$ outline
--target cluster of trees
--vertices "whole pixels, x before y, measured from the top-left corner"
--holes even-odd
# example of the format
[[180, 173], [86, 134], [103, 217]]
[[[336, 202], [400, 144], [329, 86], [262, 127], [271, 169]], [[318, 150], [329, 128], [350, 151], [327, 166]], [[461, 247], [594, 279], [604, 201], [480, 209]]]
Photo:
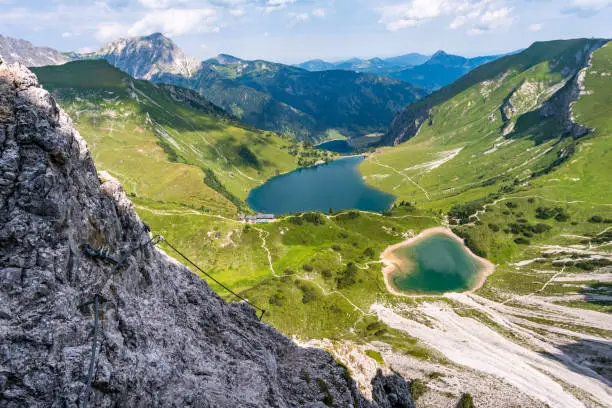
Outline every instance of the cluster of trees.
[[555, 221], [564, 222], [570, 219], [570, 215], [561, 207], [537, 207], [536, 210], [536, 218], [541, 219], [549, 219], [554, 217]]
[[605, 219], [602, 217], [598, 215], [593, 215], [588, 221], [591, 223], [612, 223], [612, 219]]
[[350, 262], [347, 266], [345, 270], [338, 274], [337, 281], [337, 289], [341, 289], [349, 287], [353, 285], [357, 282], [356, 277], [357, 279], [358, 267], [354, 263]]
[[325, 220], [323, 216], [319, 213], [314, 213], [308, 212], [310, 213], [300, 213], [287, 219], [289, 222], [296, 225], [302, 225], [306, 222], [311, 223], [315, 225], [321, 225], [325, 224]]

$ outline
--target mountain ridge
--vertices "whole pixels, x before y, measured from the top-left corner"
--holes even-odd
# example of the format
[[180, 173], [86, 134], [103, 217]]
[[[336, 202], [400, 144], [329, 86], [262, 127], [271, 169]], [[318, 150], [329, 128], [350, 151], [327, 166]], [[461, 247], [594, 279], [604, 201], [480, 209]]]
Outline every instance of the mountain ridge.
[[408, 82], [412, 83], [430, 91], [434, 91], [453, 82], [473, 69], [501, 57], [500, 55], [469, 58], [447, 53], [443, 50], [439, 50], [425, 63], [396, 72], [391, 73], [390, 76]]
[[418, 88], [396, 79], [346, 71], [312, 72], [286, 65], [262, 60], [249, 61], [226, 55], [204, 61], [199, 64], [197, 71], [192, 71], [193, 62], [185, 62], [184, 55], [172, 41], [160, 35], [121, 40], [87, 57], [103, 58], [136, 78], [145, 78], [155, 82], [168, 83], [195, 90], [214, 103], [229, 111], [246, 123], [259, 128], [285, 133], [298, 139], [315, 140], [326, 139], [329, 132], [339, 132], [351, 138], [379, 132], [384, 129], [395, 113], [426, 94]]
[[410, 53], [393, 57], [385, 58], [376, 57], [368, 59], [353, 58], [345, 60], [341, 60], [336, 62], [330, 62], [320, 59], [309, 60], [298, 64], [293, 65], [310, 71], [335, 70], [333, 69], [350, 70], [357, 72], [378, 74], [381, 75], [388, 75], [393, 72], [402, 70], [410, 66], [420, 65], [428, 60], [430, 56], [417, 53]]
[[[472, 72], [407, 108], [395, 117], [385, 137], [385, 143], [394, 144], [407, 140], [415, 135], [422, 123], [428, 120], [431, 108], [447, 100], [480, 82], [493, 80], [515, 66], [523, 70], [527, 69], [548, 59], [553, 60], [557, 58], [571, 64], [570, 58], [563, 55], [566, 51], [565, 45], [580, 44], [590, 40], [583, 39], [561, 40], [545, 42], [536, 42], [520, 53], [508, 55], [476, 68]], [[557, 70], [567, 78], [571, 70], [567, 67], [568, 72], [561, 72], [556, 65], [552, 69]], [[601, 45], [608, 41], [603, 39], [593, 39], [592, 42]], [[580, 49], [576, 49], [576, 53], [581, 53]], [[408, 123], [402, 130], [402, 125]], [[579, 59], [577, 54], [574, 59]], [[578, 71], [574, 69], [574, 74]], [[554, 63], [558, 65], [559, 61]]]
[[19, 62], [27, 66], [33, 66], [56, 65], [68, 62], [71, 59], [64, 54], [54, 49], [47, 47], [42, 47], [34, 46], [31, 42], [6, 36], [0, 35], [0, 55], [7, 63], [11, 64]]

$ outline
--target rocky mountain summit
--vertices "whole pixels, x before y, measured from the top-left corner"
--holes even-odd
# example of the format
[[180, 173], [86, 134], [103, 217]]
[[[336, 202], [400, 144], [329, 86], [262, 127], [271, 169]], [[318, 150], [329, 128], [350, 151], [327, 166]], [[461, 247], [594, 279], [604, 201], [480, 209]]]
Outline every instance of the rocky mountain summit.
[[[301, 348], [258, 319], [247, 303], [226, 304], [204, 282], [152, 244], [147, 229], [135, 213], [120, 184], [102, 171], [99, 177], [86, 144], [54, 99], [38, 85], [36, 77], [22, 65], [0, 65], [0, 407], [84, 406], [87, 402], [96, 407], [125, 406], [269, 407], [413, 407], [406, 382], [396, 374], [385, 377], [379, 372], [373, 383], [373, 402], [360, 395], [346, 370], [320, 349]], [[109, 256], [89, 257], [85, 245], [109, 249]], [[92, 303], [97, 297], [99, 304], [97, 342]], [[86, 386], [91, 361], [92, 392], [87, 398]], [[117, 266], [110, 259], [121, 260]]]
[[198, 70], [199, 65], [197, 61], [186, 56], [181, 49], [169, 39], [160, 33], [155, 33], [144, 37], [121, 38], [106, 45], [96, 52], [82, 56], [88, 58], [105, 59], [111, 64], [135, 77], [149, 80], [158, 73], [170, 73], [190, 77]]
[[71, 60], [66, 56], [57, 50], [47, 47], [38, 47], [27, 41], [0, 35], [0, 54], [6, 63], [20, 63], [30, 67], [63, 64]]

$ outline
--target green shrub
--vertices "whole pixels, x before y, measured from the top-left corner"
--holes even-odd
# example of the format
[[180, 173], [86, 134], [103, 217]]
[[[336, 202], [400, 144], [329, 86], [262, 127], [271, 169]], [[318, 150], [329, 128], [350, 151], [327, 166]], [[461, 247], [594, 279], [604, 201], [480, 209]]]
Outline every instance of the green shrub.
[[519, 237], [514, 240], [514, 241], [516, 244], [523, 245], [529, 245], [531, 241], [523, 237]]
[[305, 213], [303, 216], [304, 221], [311, 223], [315, 225], [321, 225], [325, 224], [324, 218], [321, 213], [316, 213], [308, 212], [310, 213]]
[[426, 384], [420, 379], [416, 379], [411, 381], [410, 386], [410, 393], [412, 397], [413, 400], [416, 401], [423, 395], [427, 392], [428, 388]]
[[291, 223], [297, 225], [303, 225], [304, 222], [302, 218], [298, 216], [293, 216], [288, 219], [288, 221]]
[[316, 379], [316, 380], [319, 387], [321, 391], [324, 395], [324, 397], [322, 401], [325, 405], [330, 406], [334, 405], [333, 404], [333, 397], [330, 392], [328, 386], [323, 379], [319, 378]]
[[588, 221], [592, 223], [601, 223], [603, 222], [603, 218], [601, 216], [595, 215], [596, 216], [592, 216]]
[[533, 229], [533, 232], [539, 234], [546, 232], [552, 229], [552, 227], [548, 226], [550, 225], [539, 223], [535, 225]]
[[457, 405], [457, 408], [475, 408], [471, 394], [467, 393], [464, 393], [461, 397]]
[[549, 219], [554, 217], [555, 221], [564, 222], [570, 219], [570, 214], [566, 213], [564, 209], [560, 207], [551, 208], [549, 207], [538, 207], [536, 210], [536, 218], [541, 219]]
[[500, 228], [498, 225], [489, 223], [488, 225], [489, 229], [493, 231], [493, 232], [497, 232], [501, 229]]
[[449, 210], [448, 215], [451, 220], [458, 219], [460, 224], [464, 224], [469, 222], [469, 218], [478, 211], [483, 210], [484, 199], [480, 199], [461, 204], [456, 204]]
[[375, 255], [375, 251], [371, 248], [369, 247], [365, 249], [363, 253], [367, 258], [373, 258]]
[[314, 268], [310, 265], [309, 264], [305, 264], [301, 267], [306, 271], [309, 272], [313, 271]]
[[350, 211], [343, 213], [339, 214], [336, 218], [338, 220], [344, 221], [345, 220], [352, 220], [358, 218], [360, 215], [361, 214], [357, 211]]
[[368, 350], [365, 351], [365, 354], [376, 361], [379, 365], [384, 366], [385, 364], [384, 360], [381, 354], [377, 351], [368, 349]]
[[358, 271], [358, 269], [355, 264], [351, 262], [347, 266], [345, 270], [338, 276], [337, 283], [337, 289], [341, 289], [349, 287], [356, 283], [356, 278]]
[[299, 284], [299, 287], [303, 294], [302, 299], [302, 303], [305, 304], [309, 303], [313, 301], [317, 300], [318, 296], [317, 295], [317, 289], [313, 286], [309, 284], [303, 282]]
[[283, 304], [284, 297], [282, 294], [278, 293], [273, 295], [272, 295], [269, 300], [269, 303], [272, 305], [279, 306], [283, 306], [284, 302]]

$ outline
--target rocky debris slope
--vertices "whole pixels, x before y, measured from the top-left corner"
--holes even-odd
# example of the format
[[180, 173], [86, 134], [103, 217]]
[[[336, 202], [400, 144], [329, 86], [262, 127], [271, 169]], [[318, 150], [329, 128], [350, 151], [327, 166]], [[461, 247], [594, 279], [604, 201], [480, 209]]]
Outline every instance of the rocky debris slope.
[[20, 63], [30, 67], [50, 65], [61, 65], [71, 60], [68, 57], [56, 50], [48, 47], [37, 47], [27, 41], [0, 35], [0, 54], [6, 63]]
[[[100, 181], [85, 142], [71, 125], [71, 121], [46, 91], [39, 87], [35, 76], [23, 66], [0, 65], [0, 407], [83, 406], [94, 331], [91, 301], [98, 292], [101, 296], [99, 341], [90, 404], [97, 407], [126, 406], [271, 407], [413, 407], [405, 382], [398, 376], [384, 378], [380, 373], [373, 383], [375, 403], [364, 399], [356, 390], [354, 382], [329, 354], [317, 349], [300, 348], [271, 327], [259, 322], [252, 308], [244, 303], [225, 304], [203, 281], [148, 242], [149, 237], [118, 182], [104, 175]], [[84, 254], [82, 244], [109, 248], [113, 257], [126, 259], [117, 271], [108, 259], [94, 259]]]

